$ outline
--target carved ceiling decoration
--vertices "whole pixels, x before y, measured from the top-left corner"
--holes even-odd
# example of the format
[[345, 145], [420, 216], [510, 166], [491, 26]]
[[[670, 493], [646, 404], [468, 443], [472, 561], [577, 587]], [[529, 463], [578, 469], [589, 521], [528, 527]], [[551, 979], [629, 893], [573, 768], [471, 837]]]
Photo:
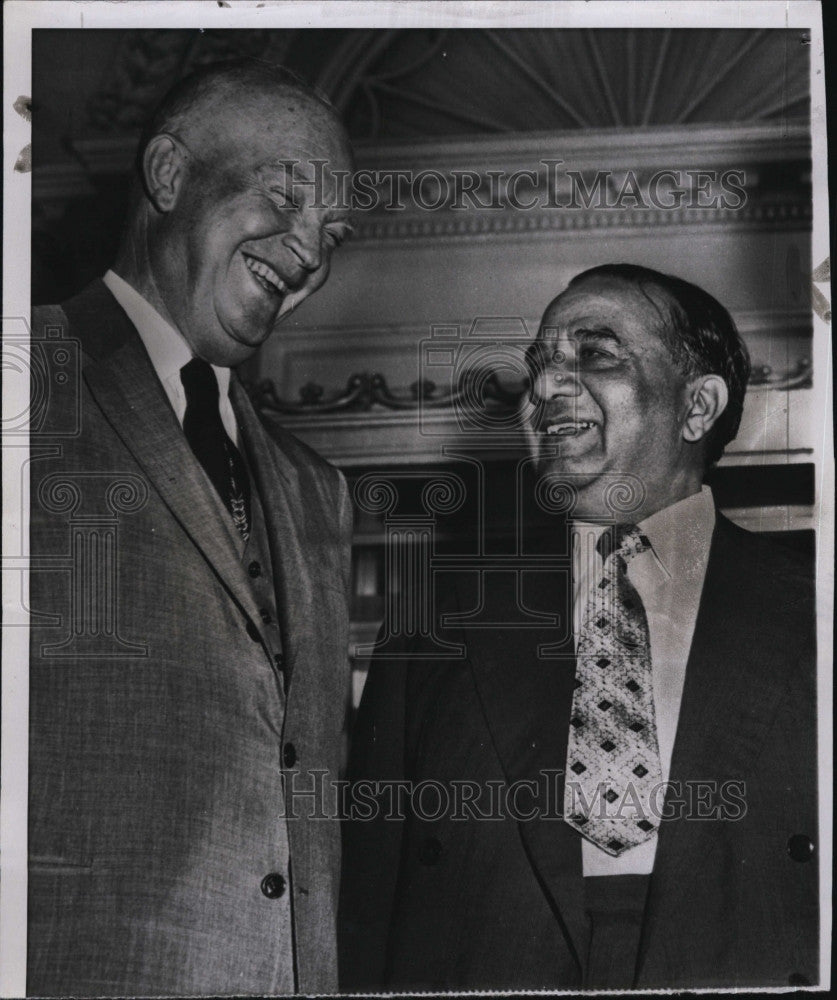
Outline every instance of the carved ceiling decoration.
[[747, 122], [807, 117], [809, 106], [808, 35], [801, 31], [696, 29], [450, 30], [434, 29], [346, 30], [123, 31], [88, 107], [87, 133], [134, 133], [168, 87], [194, 67], [240, 54], [286, 65], [326, 93], [343, 113], [354, 140], [420, 139], [456, 135], [706, 123]]
[[807, 46], [801, 35], [771, 31], [583, 30], [548, 31], [487, 29], [471, 31], [398, 31], [367, 64], [364, 73], [335, 79], [334, 66], [322, 80], [345, 114], [357, 138], [410, 138], [467, 133], [684, 124], [702, 122], [747, 121], [807, 114], [808, 90]]

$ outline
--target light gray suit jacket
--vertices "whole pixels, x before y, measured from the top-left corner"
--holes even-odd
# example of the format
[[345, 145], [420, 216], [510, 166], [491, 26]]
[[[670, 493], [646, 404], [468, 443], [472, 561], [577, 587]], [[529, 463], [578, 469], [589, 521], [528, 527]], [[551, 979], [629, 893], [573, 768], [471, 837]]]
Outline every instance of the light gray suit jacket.
[[[267, 434], [234, 375], [230, 395], [265, 516], [285, 658], [284, 676], [262, 641], [260, 611], [247, 570], [133, 326], [100, 281], [63, 306], [36, 310], [31, 478], [30, 831], [28, 993], [40, 995], [118, 995], [328, 992], [336, 988], [335, 915], [339, 869], [338, 823], [309, 818], [311, 799], [296, 799], [298, 818], [285, 820], [283, 784], [293, 763], [299, 789], [338, 775], [348, 691], [348, 612], [351, 506], [341, 474], [284, 431]], [[266, 897], [260, 883], [271, 872], [281, 873], [290, 887], [278, 898]]]

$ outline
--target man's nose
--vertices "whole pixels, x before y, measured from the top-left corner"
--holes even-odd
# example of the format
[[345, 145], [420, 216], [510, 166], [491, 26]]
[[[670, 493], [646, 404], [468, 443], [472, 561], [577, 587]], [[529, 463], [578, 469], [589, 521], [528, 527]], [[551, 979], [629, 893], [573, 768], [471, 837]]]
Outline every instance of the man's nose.
[[283, 244], [290, 250], [299, 266], [309, 272], [315, 271], [320, 267], [322, 259], [321, 240], [322, 228], [317, 220], [309, 219], [298, 216], [295, 221], [293, 226], [282, 238]]
[[571, 353], [559, 347], [552, 350], [545, 359], [546, 363], [534, 381], [534, 394], [536, 398], [546, 401], [566, 396], [570, 397], [579, 395], [581, 391], [581, 386], [575, 359]]

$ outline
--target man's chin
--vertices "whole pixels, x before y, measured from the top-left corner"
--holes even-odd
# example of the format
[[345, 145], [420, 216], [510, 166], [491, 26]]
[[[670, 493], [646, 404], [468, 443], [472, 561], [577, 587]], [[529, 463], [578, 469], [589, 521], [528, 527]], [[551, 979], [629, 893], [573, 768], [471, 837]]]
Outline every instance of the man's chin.
[[563, 454], [551, 455], [541, 453], [538, 462], [538, 470], [541, 475], [547, 475], [559, 478], [564, 477], [568, 480], [583, 486], [593, 481], [602, 474], [602, 470], [588, 457]]
[[219, 367], [236, 367], [243, 363], [253, 356], [267, 337], [245, 339], [239, 332], [226, 330], [221, 333], [210, 343], [204, 343], [199, 353], [204, 360]]
[[268, 340], [276, 326], [277, 320], [276, 315], [261, 315], [257, 317], [237, 315], [226, 321], [221, 321], [221, 329], [223, 340], [222, 350], [226, 350], [240, 359], [237, 363], [251, 356]]
[[609, 479], [600, 468], [591, 468], [590, 464], [565, 456], [541, 458], [538, 464], [538, 473], [553, 502], [559, 506], [568, 516], [580, 519], [608, 517], [612, 516], [612, 512], [607, 503], [607, 499]]

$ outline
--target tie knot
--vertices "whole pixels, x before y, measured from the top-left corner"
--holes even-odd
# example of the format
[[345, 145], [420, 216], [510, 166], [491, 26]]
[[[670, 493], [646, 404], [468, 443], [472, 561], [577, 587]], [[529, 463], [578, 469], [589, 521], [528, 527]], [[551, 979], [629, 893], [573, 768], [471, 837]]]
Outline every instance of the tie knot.
[[188, 403], [197, 406], [203, 405], [217, 408], [219, 396], [218, 382], [214, 371], [208, 363], [199, 358], [194, 358], [180, 369], [180, 375]]
[[635, 524], [616, 524], [605, 530], [597, 542], [597, 548], [604, 561], [612, 555], [616, 554], [627, 560], [651, 547], [651, 543]]

